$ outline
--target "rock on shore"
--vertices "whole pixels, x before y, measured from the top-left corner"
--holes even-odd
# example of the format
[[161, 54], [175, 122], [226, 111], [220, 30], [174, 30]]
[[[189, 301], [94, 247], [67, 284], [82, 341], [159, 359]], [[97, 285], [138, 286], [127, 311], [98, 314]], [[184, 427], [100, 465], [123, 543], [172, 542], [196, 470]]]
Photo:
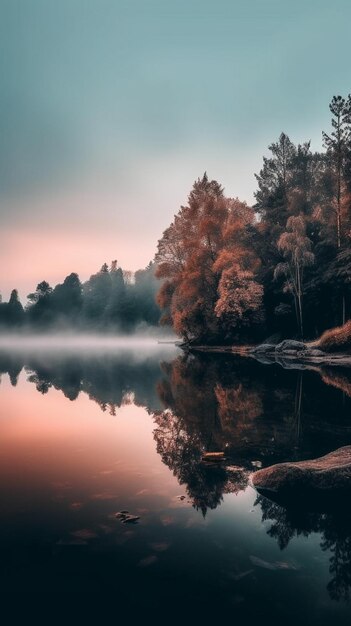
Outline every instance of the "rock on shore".
[[276, 345], [267, 343], [260, 344], [252, 349], [251, 353], [255, 355], [273, 355], [277, 357], [288, 356], [294, 356], [302, 358], [309, 357], [321, 357], [324, 355], [323, 351], [317, 348], [313, 348], [302, 342], [294, 340], [285, 340]]

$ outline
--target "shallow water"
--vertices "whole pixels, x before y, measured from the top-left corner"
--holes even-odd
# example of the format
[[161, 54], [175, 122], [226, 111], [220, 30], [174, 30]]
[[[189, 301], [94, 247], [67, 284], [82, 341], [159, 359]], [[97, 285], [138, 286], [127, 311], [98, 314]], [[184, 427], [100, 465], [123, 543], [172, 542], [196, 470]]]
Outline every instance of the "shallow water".
[[[258, 467], [285, 460], [311, 458], [351, 443], [350, 372], [289, 370], [227, 355], [187, 357], [174, 347], [155, 345], [115, 350], [89, 346], [86, 350], [46, 350], [1, 350], [0, 423], [0, 584], [3, 592], [72, 592], [112, 592], [117, 602], [137, 604], [141, 612], [148, 608], [169, 612], [169, 607], [181, 608], [188, 617], [237, 617], [253, 624], [259, 617], [272, 623], [349, 624], [351, 611], [351, 514], [346, 501], [339, 509], [319, 512], [283, 508], [260, 496], [250, 487], [250, 473]], [[213, 467], [201, 462], [203, 451], [226, 451], [226, 463]], [[122, 523], [115, 514], [124, 509], [141, 518], [135, 523]]]

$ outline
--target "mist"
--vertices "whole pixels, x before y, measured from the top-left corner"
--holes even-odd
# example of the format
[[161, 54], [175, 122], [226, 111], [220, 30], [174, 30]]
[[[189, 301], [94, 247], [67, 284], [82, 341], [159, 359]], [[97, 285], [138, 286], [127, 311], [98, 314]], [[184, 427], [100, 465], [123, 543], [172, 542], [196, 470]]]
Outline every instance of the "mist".
[[159, 325], [163, 314], [157, 302], [157, 295], [162, 283], [157, 277], [157, 266], [151, 262], [145, 269], [139, 270], [134, 274], [119, 267], [116, 260], [112, 260], [110, 264], [105, 263], [83, 284], [75, 271], [65, 277], [62, 283], [52, 287], [46, 279], [37, 284], [35, 290], [27, 295], [27, 302], [23, 305], [19, 298], [17, 289], [13, 289], [8, 302], [0, 301], [0, 333], [28, 335], [54, 334], [85, 335], [133, 336], [157, 336], [165, 334]]
[[0, 350], [8, 350], [20, 352], [67, 352], [105, 352], [116, 353], [124, 351], [136, 352], [140, 355], [162, 353], [173, 349], [177, 343], [177, 339], [168, 329], [167, 333], [158, 332], [154, 329], [145, 329], [133, 334], [115, 335], [108, 334], [75, 333], [69, 332], [31, 333], [26, 332], [13, 334], [0, 334]]

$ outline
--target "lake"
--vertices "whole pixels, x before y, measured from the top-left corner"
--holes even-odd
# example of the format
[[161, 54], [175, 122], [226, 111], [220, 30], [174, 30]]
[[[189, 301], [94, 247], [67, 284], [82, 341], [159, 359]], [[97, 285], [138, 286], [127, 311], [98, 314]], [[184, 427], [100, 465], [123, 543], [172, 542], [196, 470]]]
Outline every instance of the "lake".
[[[351, 442], [351, 374], [346, 370], [301, 370], [266, 364], [228, 354], [188, 356], [174, 346], [152, 342], [137, 344], [48, 347], [2, 348], [0, 352], [0, 502], [0, 584], [3, 593], [109, 593], [121, 605], [161, 611], [164, 616], [180, 609], [187, 618], [245, 619], [245, 624], [268, 620], [272, 623], [350, 624], [351, 612], [351, 512], [347, 501], [335, 510], [308, 511], [303, 508], [283, 508], [256, 493], [249, 483], [252, 471], [281, 461], [314, 458]], [[225, 462], [213, 465], [202, 461], [204, 451], [225, 451]], [[140, 519], [126, 523], [116, 514], [124, 510]]]

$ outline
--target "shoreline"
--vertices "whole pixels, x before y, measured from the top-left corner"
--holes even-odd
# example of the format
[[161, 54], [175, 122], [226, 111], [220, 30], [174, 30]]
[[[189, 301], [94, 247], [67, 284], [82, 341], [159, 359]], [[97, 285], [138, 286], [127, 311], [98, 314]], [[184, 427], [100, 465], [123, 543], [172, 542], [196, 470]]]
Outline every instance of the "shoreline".
[[179, 346], [185, 351], [192, 352], [230, 354], [253, 359], [264, 364], [272, 364], [276, 363], [282, 366], [305, 366], [323, 366], [346, 367], [351, 367], [351, 354], [345, 353], [324, 353], [318, 356], [309, 354], [303, 355], [303, 350], [293, 354], [281, 350], [278, 354], [275, 350], [267, 351], [263, 353], [254, 353], [258, 345], [226, 346], [209, 346], [203, 345], [195, 346], [183, 345]]

